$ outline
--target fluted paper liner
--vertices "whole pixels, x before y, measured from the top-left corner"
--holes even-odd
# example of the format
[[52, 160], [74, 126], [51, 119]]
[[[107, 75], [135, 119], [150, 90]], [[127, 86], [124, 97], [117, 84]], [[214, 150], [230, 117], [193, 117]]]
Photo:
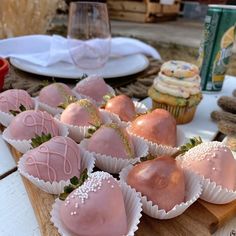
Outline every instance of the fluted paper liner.
[[181, 128], [177, 126], [177, 147], [173, 147], [159, 144], [154, 143], [144, 138], [133, 133], [129, 130], [129, 126], [127, 129], [128, 132], [133, 135], [140, 138], [148, 145], [149, 149], [149, 150], [152, 154], [154, 151], [155, 155], [171, 155], [178, 151], [178, 147], [184, 144], [185, 142], [185, 137], [184, 133]]
[[[127, 221], [128, 231], [126, 235], [124, 236], [134, 236], [135, 231], [138, 229], [138, 225], [140, 222], [142, 207], [142, 205], [139, 197], [135, 190], [131, 188], [126, 184], [124, 183], [120, 183], [121, 190], [123, 195], [126, 213], [127, 217]], [[51, 216], [51, 221], [58, 230], [61, 236], [74, 236], [64, 225], [61, 221], [60, 216], [60, 208], [63, 203], [60, 199], [56, 199], [55, 202], [52, 207]], [[79, 229], [79, 224], [78, 226], [78, 231]]]
[[[64, 181], [66, 180], [62, 180], [58, 182], [56, 181], [51, 182], [42, 180], [27, 173], [27, 170], [26, 172], [24, 164], [26, 160], [26, 158], [24, 154], [20, 159], [18, 163], [18, 169], [21, 174], [39, 188], [44, 191], [51, 194], [59, 194], [63, 192], [66, 185], [70, 184], [70, 180]], [[89, 174], [92, 172], [95, 165], [95, 160], [93, 156], [88, 152], [82, 149], [80, 149], [81, 159], [81, 172], [85, 169], [87, 168]]]
[[[2, 134], [3, 139], [10, 144], [17, 150], [22, 153], [24, 153], [31, 149], [32, 148], [31, 144], [31, 140], [19, 140], [11, 139], [10, 137], [8, 128], [6, 128]], [[59, 136], [67, 137], [69, 132], [68, 133], [68, 128], [64, 125], [55, 119], [55, 120], [59, 127]]]
[[[107, 172], [115, 174], [115, 173], [119, 173], [123, 168], [131, 163], [131, 164], [136, 162], [140, 160], [141, 157], [147, 156], [148, 152], [148, 147], [145, 142], [141, 139], [137, 137], [133, 136], [131, 136], [134, 147], [135, 155], [135, 157], [130, 159], [124, 159], [116, 157], [114, 157], [98, 153], [92, 152], [91, 152], [93, 156], [94, 156], [96, 160], [95, 165], [100, 169]], [[87, 146], [89, 141], [89, 139], [84, 139], [79, 145], [86, 150], [87, 150]]]
[[[146, 196], [142, 195], [139, 191], [138, 194], [140, 195], [143, 206], [143, 212], [151, 217], [164, 220], [165, 219], [170, 219], [176, 217], [180, 215], [191, 205], [200, 197], [202, 190], [201, 180], [197, 175], [193, 175], [190, 171], [186, 170], [184, 170], [185, 179], [186, 183], [185, 188], [186, 186], [185, 193], [185, 201], [180, 204], [175, 205], [170, 211], [166, 212], [165, 210], [161, 209], [158, 208], [158, 205], [154, 205], [153, 202], [148, 200]], [[120, 172], [120, 180], [126, 183], [127, 181], [127, 177], [129, 173], [133, 167], [132, 165], [129, 165]]]
[[203, 187], [203, 190], [201, 195], [200, 198], [208, 202], [215, 204], [226, 204], [236, 200], [236, 191], [230, 190], [229, 190], [226, 188], [224, 188], [220, 185], [218, 185], [214, 182], [209, 179], [205, 179], [204, 177], [199, 175], [201, 178], [201, 183]]
[[[78, 143], [84, 139], [86, 137], [88, 129], [92, 127], [93, 126], [79, 126], [67, 124], [60, 121], [61, 114], [57, 114], [55, 117], [57, 120], [68, 128], [69, 134], [68, 136], [74, 140], [74, 141]], [[101, 114], [102, 122], [103, 124], [107, 124], [112, 122], [109, 115], [101, 109], [99, 109], [99, 110]]]
[[[10, 123], [15, 116], [13, 114], [4, 112], [2, 111], [0, 111], [0, 124], [1, 124], [6, 127], [8, 127]], [[38, 108], [38, 103], [36, 99], [32, 98], [32, 99], [34, 103], [34, 110], [37, 110]]]

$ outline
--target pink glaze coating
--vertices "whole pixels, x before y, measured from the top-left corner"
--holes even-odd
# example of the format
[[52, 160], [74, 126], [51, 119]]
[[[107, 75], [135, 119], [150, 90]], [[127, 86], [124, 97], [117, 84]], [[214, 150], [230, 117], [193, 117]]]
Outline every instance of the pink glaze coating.
[[121, 158], [125, 159], [134, 157], [134, 147], [132, 142], [131, 137], [124, 128], [119, 127], [117, 124], [113, 123], [109, 124], [107, 124], [102, 126], [95, 132], [89, 140], [88, 145], [87, 147], [88, 151], [102, 154], [109, 155], [113, 157]]
[[34, 108], [34, 102], [32, 98], [30, 96], [25, 90], [17, 89], [12, 89], [5, 91], [0, 94], [0, 111], [8, 113], [11, 110], [16, 111], [20, 111], [19, 108], [22, 104], [27, 110], [29, 110]]
[[87, 99], [81, 99], [74, 103], [72, 103], [65, 109], [61, 115], [61, 119], [60, 117], [61, 122], [72, 125], [77, 126], [91, 126], [91, 124], [97, 126], [101, 125], [102, 121], [102, 119], [99, 111], [97, 107], [91, 102]]
[[81, 81], [76, 85], [75, 90], [77, 92], [80, 94], [90, 97], [93, 99], [97, 102], [103, 102], [103, 96], [107, 95], [109, 92], [109, 88], [102, 77], [93, 75], [94, 76], [90, 76], [85, 79]]
[[10, 138], [17, 140], [29, 140], [35, 137], [35, 135], [49, 134], [50, 133], [52, 137], [54, 136], [58, 136], [59, 134], [59, 127], [51, 115], [46, 112], [29, 110], [30, 111], [25, 111], [19, 114], [15, 117], [13, 119], [8, 127], [9, 133]]
[[105, 106], [105, 110], [114, 113], [119, 116], [121, 120], [126, 122], [134, 120], [136, 115], [135, 107], [133, 101], [126, 95], [122, 94], [114, 97], [109, 100]]
[[105, 172], [95, 172], [89, 177], [82, 186], [72, 192], [61, 205], [60, 214], [61, 220], [67, 229], [74, 234], [80, 236], [121, 236], [126, 235], [128, 230], [127, 223], [127, 219], [123, 196], [120, 188], [116, 180], [109, 174]]
[[25, 170], [28, 174], [40, 179], [51, 182], [56, 181], [58, 182], [62, 180], [68, 180], [75, 176], [79, 177], [80, 175], [81, 162], [80, 151], [79, 146], [71, 139], [68, 137], [55, 136], [50, 140], [42, 144], [38, 147], [34, 149], [27, 152], [24, 156], [27, 157], [24, 164]]
[[195, 172], [198, 174], [202, 175], [207, 179], [209, 179], [219, 185], [230, 190], [235, 190], [236, 184], [236, 162], [232, 154], [232, 153], [228, 147], [219, 142], [213, 141], [215, 142], [209, 142], [203, 143], [189, 150], [181, 159], [182, 166]]
[[66, 101], [66, 97], [71, 96], [73, 96], [72, 90], [65, 84], [61, 83], [54, 83], [45, 87], [40, 91], [39, 96], [39, 101], [48, 105], [52, 107], [57, 108], [60, 104], [65, 102]]

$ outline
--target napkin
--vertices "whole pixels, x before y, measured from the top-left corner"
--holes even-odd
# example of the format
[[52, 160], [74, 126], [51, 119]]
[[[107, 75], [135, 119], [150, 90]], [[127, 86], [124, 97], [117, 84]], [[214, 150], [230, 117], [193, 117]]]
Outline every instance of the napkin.
[[[11, 57], [24, 60], [32, 63], [37, 65], [46, 67], [58, 62], [62, 61], [63, 62], [73, 63], [68, 48], [68, 40], [61, 36], [55, 35], [51, 36], [45, 35], [33, 35], [29, 36], [23, 36], [19, 37], [0, 40], [0, 57], [6, 58], [7, 57]], [[161, 59], [160, 55], [156, 49], [145, 43], [136, 39], [121, 37], [115, 37], [111, 39], [111, 52], [110, 57], [120, 57], [140, 53], [151, 56], [156, 59]], [[100, 45], [99, 39], [93, 39], [95, 40], [81, 41], [78, 40], [79, 44], [79, 49], [82, 55], [85, 51], [86, 46], [91, 45]]]

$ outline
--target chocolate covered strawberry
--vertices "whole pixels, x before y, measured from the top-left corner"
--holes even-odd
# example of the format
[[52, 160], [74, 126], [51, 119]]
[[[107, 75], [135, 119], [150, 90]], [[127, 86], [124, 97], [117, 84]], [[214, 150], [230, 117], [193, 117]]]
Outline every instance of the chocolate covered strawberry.
[[61, 122], [71, 125], [78, 126], [88, 126], [92, 125], [97, 126], [101, 125], [102, 121], [100, 113], [97, 107], [91, 102], [87, 99], [81, 99], [76, 102], [72, 103], [66, 107], [66, 108], [61, 115], [61, 119], [60, 117]]
[[131, 124], [130, 128], [129, 126], [129, 131], [134, 134], [142, 137], [154, 143], [170, 146], [174, 147], [175, 146], [176, 146], [177, 141], [176, 126], [176, 122], [175, 120], [169, 112], [163, 109], [156, 109], [150, 113], [137, 117]]
[[90, 175], [80, 187], [71, 192], [62, 204], [60, 208], [60, 218], [65, 226], [73, 235], [94, 236], [117, 236], [126, 235], [128, 230], [124, 199], [120, 188], [116, 180], [109, 174], [105, 172], [95, 172]]
[[100, 127], [92, 136], [89, 140], [87, 148], [88, 151], [102, 154], [109, 155], [113, 157], [124, 158], [133, 158], [134, 156], [134, 147], [130, 136], [125, 129], [114, 123], [110, 123], [112, 124], [107, 124]]
[[184, 201], [185, 191], [185, 182], [183, 170], [179, 167], [177, 163], [172, 157], [168, 156], [162, 156], [151, 160], [145, 161], [135, 165], [129, 173], [127, 179], [127, 183], [145, 196], [161, 209], [168, 211], [172, 209], [175, 205], [179, 204]]
[[114, 113], [118, 115], [122, 121], [127, 121], [125, 122], [132, 121], [135, 117], [136, 115], [134, 103], [133, 102], [128, 96], [124, 95], [119, 95], [114, 97], [113, 97], [108, 100], [105, 106], [105, 110]]

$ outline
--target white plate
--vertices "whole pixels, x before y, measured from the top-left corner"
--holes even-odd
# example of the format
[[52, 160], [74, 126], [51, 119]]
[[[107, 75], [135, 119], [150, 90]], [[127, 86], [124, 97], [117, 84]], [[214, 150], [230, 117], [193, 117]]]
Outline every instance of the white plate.
[[113, 58], [109, 60], [103, 68], [92, 70], [86, 70], [80, 69], [73, 65], [68, 63], [62, 62], [57, 63], [48, 67], [44, 67], [36, 65], [20, 59], [10, 58], [11, 64], [17, 68], [30, 73], [36, 74], [53, 77], [73, 79], [77, 79], [84, 74], [90, 75], [91, 74], [96, 74], [100, 75], [105, 78], [110, 78], [126, 76], [134, 74], [142, 71], [147, 68], [149, 64], [149, 60], [145, 56], [141, 54], [136, 54], [134, 55], [130, 55], [125, 57], [117, 58]]

